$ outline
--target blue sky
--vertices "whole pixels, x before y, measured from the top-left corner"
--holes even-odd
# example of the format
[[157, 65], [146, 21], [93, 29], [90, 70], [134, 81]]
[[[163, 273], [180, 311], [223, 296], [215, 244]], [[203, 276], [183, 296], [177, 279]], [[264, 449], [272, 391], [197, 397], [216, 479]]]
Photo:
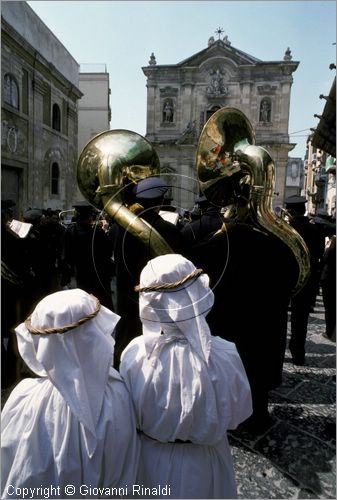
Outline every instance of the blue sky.
[[294, 61], [299, 61], [300, 65], [293, 75], [294, 79], [290, 107], [289, 131], [291, 138], [297, 145], [290, 155], [303, 158], [308, 130], [319, 122], [313, 115], [322, 113], [325, 101], [318, 98], [320, 94], [328, 95], [335, 73], [329, 69], [329, 65], [336, 62], [336, 1], [303, 0], [299, 1], [155, 1], [40, 1], [27, 2], [80, 64], [105, 63], [110, 76], [112, 119], [110, 128], [125, 128], [146, 135], [146, 79], [141, 67], [146, 66], [153, 51], [158, 64], [175, 64], [207, 47], [208, 38], [215, 35], [216, 28], [222, 27], [233, 46], [265, 61], [282, 60], [286, 49], [290, 47]]

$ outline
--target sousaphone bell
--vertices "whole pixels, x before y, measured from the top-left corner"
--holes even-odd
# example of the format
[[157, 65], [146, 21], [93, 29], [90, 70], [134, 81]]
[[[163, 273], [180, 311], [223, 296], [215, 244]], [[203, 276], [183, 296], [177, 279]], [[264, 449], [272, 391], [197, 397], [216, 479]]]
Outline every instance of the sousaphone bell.
[[205, 125], [200, 136], [196, 156], [197, 172], [200, 188], [209, 201], [216, 205], [223, 207], [235, 206], [240, 200], [244, 199], [248, 209], [249, 221], [258, 228], [274, 235], [279, 238], [290, 248], [298, 264], [298, 279], [293, 291], [293, 295], [299, 292], [307, 281], [310, 273], [310, 261], [308, 248], [303, 239], [296, 230], [275, 214], [272, 207], [272, 202], [275, 186], [275, 165], [267, 150], [260, 146], [255, 145], [255, 139], [252, 126], [246, 116], [239, 109], [227, 107], [216, 111], [209, 119]]
[[138, 181], [147, 177], [160, 175], [160, 164], [158, 156], [152, 145], [141, 135], [129, 130], [119, 129], [115, 130], [109, 130], [99, 134], [90, 140], [83, 149], [77, 164], [77, 179], [80, 190], [87, 201], [100, 210], [104, 210], [121, 226], [142, 241], [145, 245], [149, 245], [152, 257], [163, 254], [172, 252], [171, 248], [157, 231], [143, 219], [135, 214], [128, 208], [130, 203], [132, 189]]

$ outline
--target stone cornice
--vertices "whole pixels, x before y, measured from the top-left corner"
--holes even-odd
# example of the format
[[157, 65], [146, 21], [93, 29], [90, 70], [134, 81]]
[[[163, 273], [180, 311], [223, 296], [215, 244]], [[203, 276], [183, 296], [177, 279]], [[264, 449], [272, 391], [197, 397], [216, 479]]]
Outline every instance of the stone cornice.
[[[7, 45], [24, 61], [31, 66], [31, 70], [39, 72], [46, 80], [51, 82], [60, 90], [72, 100], [76, 100], [83, 96], [82, 92], [58, 71], [53, 64], [49, 62], [36, 50], [1, 17], [2, 45]], [[43, 86], [38, 89], [43, 90]], [[37, 78], [35, 75], [35, 81]]]
[[291, 151], [295, 146], [297, 144], [286, 142], [278, 142], [274, 140], [269, 141], [259, 137], [257, 137], [256, 140], [256, 145], [259, 146], [266, 147], [264, 148], [268, 150], [271, 148], [281, 150], [283, 149], [287, 151]]

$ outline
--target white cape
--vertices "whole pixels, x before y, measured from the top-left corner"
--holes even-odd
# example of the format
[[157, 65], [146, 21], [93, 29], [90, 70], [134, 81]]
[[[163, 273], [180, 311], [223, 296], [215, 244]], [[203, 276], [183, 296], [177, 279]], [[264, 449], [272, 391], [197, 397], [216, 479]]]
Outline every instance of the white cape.
[[[139, 452], [139, 446], [136, 440], [134, 415], [130, 403], [130, 397], [124, 384], [112, 368], [104, 392], [103, 402], [96, 428], [97, 445], [91, 457], [87, 451], [83, 426], [55, 387], [46, 379], [25, 379], [14, 389], [5, 405], [2, 414], [1, 466], [2, 498], [22, 498], [20, 491], [13, 488], [31, 488], [28, 498], [45, 498], [40, 489], [54, 487], [49, 498], [81, 498], [120, 497], [117, 491], [110, 488], [124, 487], [131, 491], [136, 475]], [[108, 487], [110, 491], [98, 493], [96, 488]], [[73, 496], [70, 489], [66, 495], [65, 487], [73, 484]], [[92, 487], [92, 492], [87, 488]]]
[[[170, 486], [171, 498], [236, 498], [237, 494], [233, 464], [226, 431], [235, 427], [251, 415], [252, 410], [249, 384], [240, 358], [233, 344], [217, 337], [211, 337], [208, 370], [209, 377], [205, 376], [199, 361], [190, 348], [181, 345], [179, 341], [172, 341], [163, 347], [157, 362], [148, 357], [145, 343], [144, 335], [133, 340], [123, 352], [120, 370], [123, 377], [130, 390], [135, 407], [138, 427], [141, 431], [142, 442], [140, 464], [137, 482], [151, 488]], [[183, 380], [194, 378], [192, 399], [188, 396], [190, 383], [182, 384], [178, 381], [183, 372]], [[178, 439], [193, 443], [167, 443]], [[159, 492], [157, 498], [166, 497]], [[149, 343], [148, 335], [145, 341]]]
[[[136, 475], [139, 453], [139, 441], [136, 431], [135, 417], [129, 393], [119, 373], [111, 367], [114, 348], [114, 340], [111, 335], [119, 317], [101, 305], [95, 317], [66, 333], [32, 335], [24, 322], [16, 328], [19, 352], [29, 367], [39, 378], [22, 380], [12, 392], [4, 407], [1, 417], [1, 498], [48, 498], [88, 498], [122, 496], [108, 488], [132, 488]], [[92, 314], [96, 306], [95, 299], [84, 291], [77, 289], [57, 292], [46, 297], [37, 305], [31, 317], [31, 326], [40, 329], [60, 328]], [[104, 487], [109, 489], [103, 492], [96, 489]], [[23, 495], [23, 488], [29, 488], [28, 492]]]
[[250, 388], [243, 365], [234, 344], [212, 336], [205, 318], [213, 304], [214, 296], [209, 287], [209, 278], [181, 255], [169, 254], [153, 258], [141, 272], [139, 309], [143, 328], [143, 335], [134, 339], [122, 353], [120, 371], [129, 389], [135, 407], [137, 423], [142, 440], [140, 464], [137, 482], [147, 487], [161, 489], [152, 491], [157, 498], [167, 494], [166, 487], [170, 487], [171, 498], [237, 498], [233, 464], [226, 431], [235, 428], [252, 413]]

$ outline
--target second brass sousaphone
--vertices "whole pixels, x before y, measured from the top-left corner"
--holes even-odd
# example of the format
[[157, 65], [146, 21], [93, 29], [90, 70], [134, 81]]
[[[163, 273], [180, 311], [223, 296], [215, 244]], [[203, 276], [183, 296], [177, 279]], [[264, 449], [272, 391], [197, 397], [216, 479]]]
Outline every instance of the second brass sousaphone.
[[152, 145], [141, 135], [128, 130], [119, 129], [106, 131], [92, 138], [84, 148], [79, 158], [77, 166], [77, 179], [79, 187], [84, 197], [93, 205], [100, 210], [105, 210], [111, 218], [115, 219], [118, 224], [142, 241], [145, 245], [149, 245], [152, 256], [168, 253], [172, 253], [171, 248], [156, 230], [144, 220], [133, 213], [128, 209], [128, 205], [132, 188], [140, 180], [150, 176], [158, 176], [160, 172], [159, 158]]
[[223, 207], [235, 206], [239, 199], [245, 199], [248, 209], [249, 219], [254, 226], [272, 234], [280, 239], [290, 248], [298, 264], [298, 279], [293, 291], [293, 296], [302, 289], [310, 274], [310, 261], [308, 248], [300, 234], [281, 218], [276, 215], [272, 208], [272, 200], [275, 187], [275, 165], [268, 152], [263, 147], [254, 145], [254, 136], [252, 127], [246, 116], [239, 110], [235, 108], [222, 108], [214, 113], [206, 123], [200, 135], [196, 159], [198, 176], [200, 187], [204, 194], [213, 204]]

